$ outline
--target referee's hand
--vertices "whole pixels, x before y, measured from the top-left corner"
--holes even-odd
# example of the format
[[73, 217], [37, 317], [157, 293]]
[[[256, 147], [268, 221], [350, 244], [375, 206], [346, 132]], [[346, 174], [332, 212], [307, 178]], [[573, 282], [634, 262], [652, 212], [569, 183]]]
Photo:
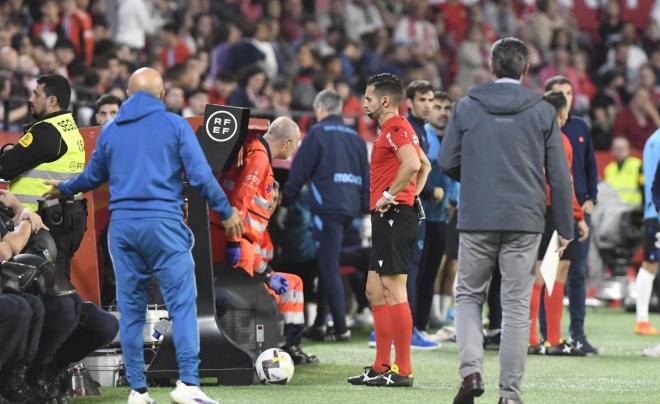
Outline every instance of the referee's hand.
[[238, 211], [234, 206], [232, 209], [232, 215], [226, 220], [222, 221], [223, 226], [226, 232], [229, 237], [240, 237], [243, 232], [243, 224]]
[[390, 206], [394, 205], [398, 205], [399, 203], [394, 200], [389, 200], [384, 197], [382, 197], [377, 201], [376, 206], [376, 210], [379, 212], [385, 212], [389, 210]]

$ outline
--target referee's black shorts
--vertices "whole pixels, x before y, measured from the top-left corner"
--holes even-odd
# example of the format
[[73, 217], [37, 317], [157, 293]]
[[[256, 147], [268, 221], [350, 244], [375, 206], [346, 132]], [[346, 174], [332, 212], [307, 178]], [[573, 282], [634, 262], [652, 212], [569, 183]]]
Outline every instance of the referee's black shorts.
[[410, 264], [410, 256], [411, 250], [418, 237], [419, 227], [416, 212], [412, 206], [399, 205], [390, 207], [388, 211], [383, 213], [375, 211], [371, 212], [372, 228], [372, 241], [373, 251], [369, 268], [382, 275], [396, 275], [407, 274]]

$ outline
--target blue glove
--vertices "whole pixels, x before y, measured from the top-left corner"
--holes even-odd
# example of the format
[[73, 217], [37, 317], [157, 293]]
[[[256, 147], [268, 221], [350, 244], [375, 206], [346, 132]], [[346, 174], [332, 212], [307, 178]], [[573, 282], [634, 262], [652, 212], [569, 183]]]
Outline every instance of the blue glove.
[[228, 242], [226, 248], [226, 260], [232, 267], [238, 264], [240, 258], [241, 250], [240, 243], [232, 242]]
[[276, 294], [281, 295], [285, 293], [288, 289], [289, 285], [288, 281], [283, 275], [276, 274], [269, 278], [270, 287]]

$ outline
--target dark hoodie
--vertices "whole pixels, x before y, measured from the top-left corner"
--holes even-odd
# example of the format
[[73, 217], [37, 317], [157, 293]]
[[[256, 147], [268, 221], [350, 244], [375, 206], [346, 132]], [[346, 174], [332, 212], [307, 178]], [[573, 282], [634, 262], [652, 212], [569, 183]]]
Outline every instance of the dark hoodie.
[[453, 178], [461, 181], [461, 188], [458, 227], [460, 231], [504, 231], [542, 233], [544, 229], [544, 216], [546, 208], [545, 174], [551, 187], [553, 217], [559, 234], [566, 239], [573, 239], [573, 220], [571, 199], [572, 185], [554, 108], [542, 99], [542, 95], [517, 84], [511, 83], [490, 83], [473, 87], [466, 96], [457, 103], [445, 134], [441, 151], [438, 157], [439, 165]]

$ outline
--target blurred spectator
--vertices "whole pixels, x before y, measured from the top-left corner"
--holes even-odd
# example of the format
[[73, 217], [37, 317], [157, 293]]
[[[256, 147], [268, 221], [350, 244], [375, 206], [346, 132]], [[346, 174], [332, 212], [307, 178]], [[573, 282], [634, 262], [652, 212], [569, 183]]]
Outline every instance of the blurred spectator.
[[223, 73], [218, 73], [214, 80], [212, 85], [209, 91], [209, 102], [213, 104], [226, 105], [228, 100], [229, 96], [233, 93], [237, 86], [237, 82], [230, 75]]
[[407, 16], [399, 20], [394, 33], [394, 42], [406, 45], [410, 47], [414, 54], [424, 57], [432, 57], [439, 49], [439, 44], [437, 34], [433, 25], [424, 18], [428, 8], [428, 3], [424, 0], [412, 0], [409, 6], [409, 12]]
[[82, 76], [86, 69], [83, 59], [76, 57], [74, 46], [70, 40], [66, 38], [60, 38], [55, 45], [54, 49], [57, 60], [66, 72], [65, 76], [71, 79]]
[[341, 98], [343, 103], [342, 116], [346, 125], [356, 129], [364, 141], [371, 141], [375, 140], [375, 133], [369, 134], [367, 130], [366, 115], [360, 99], [353, 94], [349, 82], [343, 79], [339, 79], [334, 81], [334, 90], [338, 93]]
[[210, 67], [209, 76], [213, 78], [220, 72], [224, 72], [227, 55], [231, 46], [239, 42], [243, 33], [233, 23], [221, 24], [216, 30], [215, 39], [216, 46], [212, 48], [209, 56], [210, 60]]
[[565, 48], [557, 48], [552, 53], [552, 64], [550, 64], [539, 72], [539, 83], [545, 83], [550, 78], [559, 75], [566, 77], [573, 85], [573, 91], [575, 95], [583, 94], [579, 85], [580, 80], [576, 71], [571, 65], [570, 54]]
[[259, 64], [259, 65], [266, 75], [269, 80], [276, 80], [279, 70], [279, 64], [277, 55], [272, 40], [272, 29], [269, 20], [261, 20], [257, 25], [256, 31], [252, 43], [264, 56], [263, 60]]
[[638, 150], [642, 150], [647, 139], [660, 125], [660, 116], [657, 109], [652, 101], [648, 90], [638, 86], [635, 90], [631, 99], [627, 106], [619, 112], [614, 122], [613, 133], [614, 137], [623, 137], [629, 140], [632, 147]]
[[311, 110], [313, 101], [318, 91], [315, 82], [319, 73], [319, 56], [313, 47], [311, 43], [305, 43], [298, 48], [296, 62], [297, 60], [297, 71], [293, 80], [293, 104], [295, 109]]
[[66, 73], [59, 62], [54, 51], [48, 50], [43, 53], [40, 58], [39, 63], [40, 74], [44, 75], [47, 74], [60, 74], [65, 75]]
[[513, 0], [499, 0], [486, 3], [484, 8], [485, 20], [491, 27], [493, 27], [498, 38], [515, 36], [518, 30], [518, 22], [517, 17], [513, 8]]
[[458, 0], [448, 0], [440, 5], [440, 8], [447, 32], [450, 36], [450, 40], [455, 44], [461, 43], [466, 35], [469, 28], [469, 24], [467, 8]]
[[618, 137], [613, 140], [611, 151], [614, 161], [610, 162], [605, 168], [604, 175], [604, 180], [615, 189], [621, 200], [633, 206], [641, 206], [643, 199], [643, 188], [644, 180], [642, 170], [642, 162], [638, 157], [631, 156], [630, 149], [630, 145], [627, 139], [622, 137]]
[[[623, 24], [621, 17], [621, 7], [618, 0], [607, 0], [603, 15], [603, 21], [599, 29], [600, 39], [602, 45], [606, 50], [611, 44], [611, 37], [618, 34], [622, 30]], [[602, 58], [596, 62], [600, 63], [604, 61]]]
[[114, 39], [117, 43], [125, 45], [133, 49], [141, 50], [145, 47], [146, 41], [146, 35], [154, 33], [157, 29], [152, 12], [145, 3], [145, 0], [122, 0], [117, 2], [117, 8], [114, 35]]
[[59, 17], [60, 7], [57, 0], [44, 0], [41, 5], [40, 9], [41, 13], [41, 20], [33, 25], [32, 28], [31, 34], [40, 38], [45, 43], [48, 48], [53, 48], [59, 36], [65, 36], [61, 26], [59, 25], [60, 21]]
[[267, 99], [263, 96], [262, 92], [265, 87], [267, 78], [264, 72], [256, 66], [252, 66], [245, 69], [241, 72], [237, 88], [232, 93], [227, 101], [228, 105], [248, 108], [267, 109], [269, 105]]
[[282, 116], [290, 116], [291, 110], [292, 98], [292, 94], [290, 84], [285, 81], [281, 80], [273, 84], [272, 89], [272, 108], [274, 112], [274, 119]]
[[184, 92], [180, 87], [173, 86], [166, 91], [164, 102], [167, 110], [178, 115], [182, 115], [183, 110], [185, 101]]
[[92, 63], [94, 44], [94, 38], [92, 28], [92, 19], [90, 15], [86, 10], [90, 0], [64, 0], [61, 2], [62, 8], [62, 16], [61, 25], [66, 36], [71, 42], [77, 56], [89, 67]]
[[536, 12], [532, 18], [531, 24], [533, 28], [534, 43], [538, 48], [542, 55], [547, 56], [550, 50], [554, 30], [566, 25], [559, 12], [559, 6], [556, 0], [538, 0], [537, 5], [538, 12]]
[[613, 122], [616, 115], [623, 107], [623, 102], [622, 98], [625, 94], [625, 87], [626, 83], [624, 75], [622, 71], [617, 69], [613, 69], [602, 75], [601, 86], [600, 88], [592, 100], [592, 108], [601, 108], [605, 111], [607, 118]]
[[104, 126], [107, 122], [114, 118], [118, 111], [122, 103], [121, 99], [113, 95], [109, 94], [105, 94], [98, 99], [96, 103], [95, 124], [100, 126]]
[[660, 104], [660, 87], [658, 84], [657, 76], [655, 71], [652, 66], [648, 64], [645, 64], [640, 67], [639, 73], [640, 77], [640, 86], [648, 90], [652, 100], [657, 109]]
[[199, 88], [188, 94], [187, 99], [187, 104], [188, 106], [183, 109], [182, 114], [184, 118], [195, 116], [203, 116], [205, 111], [206, 104], [210, 103], [209, 102], [209, 98], [207, 93], [203, 88]]
[[353, 0], [347, 2], [344, 13], [344, 29], [348, 38], [356, 42], [360, 42], [364, 35], [374, 33], [384, 27], [384, 23], [379, 9], [373, 0]]
[[589, 74], [589, 62], [588, 55], [582, 51], [578, 51], [572, 55], [572, 60], [577, 78], [578, 88], [580, 88], [581, 94], [576, 94], [573, 105], [573, 111], [582, 114], [590, 109], [591, 102], [597, 91], [597, 87], [592, 80]]
[[456, 82], [462, 89], [466, 91], [476, 83], [478, 75], [488, 74], [487, 57], [489, 51], [481, 26], [474, 25], [469, 29], [467, 38], [461, 44], [458, 53], [458, 60], [459, 70], [456, 78]]
[[178, 64], [185, 62], [191, 55], [191, 51], [181, 39], [178, 31], [179, 29], [177, 23], [167, 23], [161, 30], [161, 38], [165, 45], [161, 51], [161, 62], [166, 69]]

